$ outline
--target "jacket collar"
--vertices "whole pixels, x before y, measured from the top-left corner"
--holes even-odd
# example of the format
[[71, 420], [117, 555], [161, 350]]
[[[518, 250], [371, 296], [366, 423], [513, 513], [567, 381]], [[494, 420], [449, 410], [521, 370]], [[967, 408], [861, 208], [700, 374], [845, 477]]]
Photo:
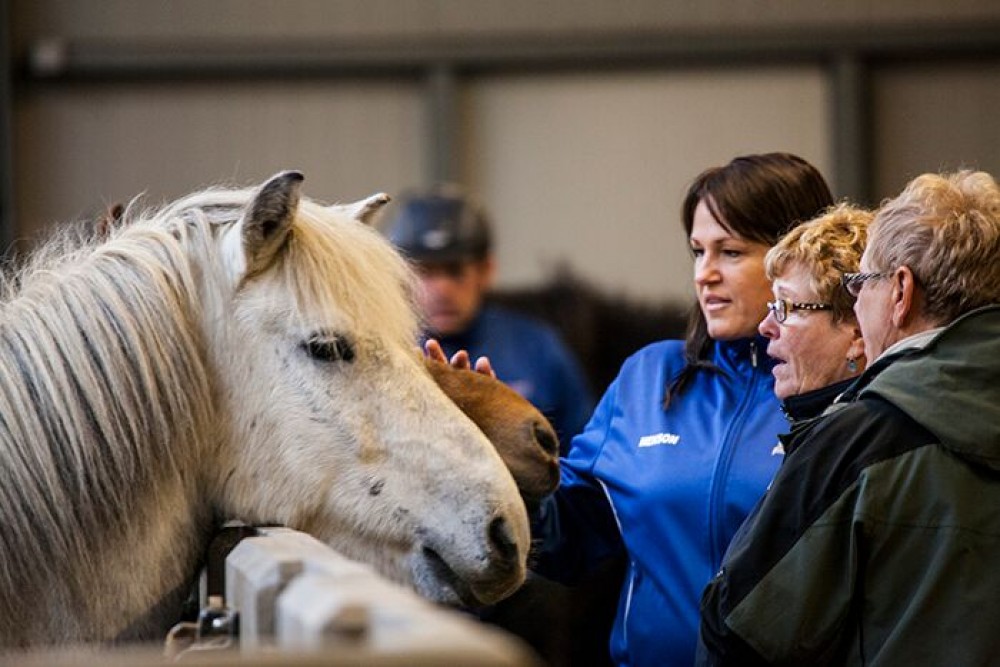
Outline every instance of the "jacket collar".
[[793, 423], [817, 417], [855, 382], [856, 378], [849, 378], [824, 387], [787, 398], [782, 403], [782, 409], [789, 421]]
[[758, 335], [752, 337], [723, 341], [716, 341], [715, 363], [723, 370], [738, 370], [747, 366], [760, 369], [769, 374], [775, 363], [766, 353], [768, 339], [762, 336]]

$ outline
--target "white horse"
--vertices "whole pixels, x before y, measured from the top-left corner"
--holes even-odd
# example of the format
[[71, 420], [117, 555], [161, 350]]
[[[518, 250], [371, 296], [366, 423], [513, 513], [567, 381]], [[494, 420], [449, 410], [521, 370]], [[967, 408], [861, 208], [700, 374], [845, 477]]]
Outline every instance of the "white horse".
[[493, 603], [522, 583], [529, 541], [527, 519], [514, 482], [485, 436], [433, 384], [416, 349], [411, 273], [379, 233], [347, 216], [342, 207], [327, 207], [299, 197], [301, 174], [286, 171], [253, 190], [208, 189], [146, 216], [132, 213], [106, 237], [86, 242], [65, 237], [44, 246], [23, 269], [4, 279], [0, 318], [0, 648], [48, 643], [126, 640], [161, 636], [175, 620], [217, 520], [237, 518], [249, 523], [277, 523], [306, 531], [431, 599], [448, 603]]

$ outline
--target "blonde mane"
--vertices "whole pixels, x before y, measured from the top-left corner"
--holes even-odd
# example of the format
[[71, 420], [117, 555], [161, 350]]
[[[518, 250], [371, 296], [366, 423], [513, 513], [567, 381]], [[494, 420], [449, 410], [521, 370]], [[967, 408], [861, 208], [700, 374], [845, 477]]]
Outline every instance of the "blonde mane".
[[389, 247], [374, 229], [352, 220], [330, 215], [326, 208], [305, 200], [300, 206], [298, 220], [290, 238], [288, 251], [282, 258], [278, 270], [279, 278], [296, 300], [298, 313], [322, 312], [335, 307], [346, 315], [350, 326], [357, 327], [363, 322], [376, 323], [381, 333], [402, 344], [416, 345], [418, 330], [414, 298], [416, 282], [407, 263]]
[[[89, 567], [77, 568], [94, 557], [92, 531], [119, 532], [132, 522], [147, 520], [126, 497], [135, 489], [154, 489], [163, 479], [178, 479], [205, 437], [210, 395], [197, 323], [198, 299], [190, 264], [179, 241], [166, 230], [143, 224], [131, 226], [99, 246], [66, 232], [48, 243], [24, 267], [5, 279], [0, 315], [0, 508], [4, 530], [0, 545], [0, 586], [7, 590], [26, 583], [11, 581], [12, 572], [31, 573], [39, 585], [70, 570], [82, 573], [74, 588], [84, 592]], [[7, 608], [0, 615], [16, 618], [19, 610]], [[171, 447], [180, 441], [191, 443], [185, 451]]]
[[87, 237], [75, 228], [56, 236], [0, 280], [0, 639], [0, 649], [44, 643], [128, 640], [160, 636], [178, 617], [217, 521], [225, 519], [307, 526], [323, 539], [437, 601], [496, 600], [524, 580], [528, 524], [514, 481], [485, 437], [434, 384], [417, 354], [413, 275], [405, 262], [377, 232], [333, 208], [300, 197], [301, 173], [283, 171], [255, 189], [201, 191], [154, 211], [132, 204], [118, 222]]

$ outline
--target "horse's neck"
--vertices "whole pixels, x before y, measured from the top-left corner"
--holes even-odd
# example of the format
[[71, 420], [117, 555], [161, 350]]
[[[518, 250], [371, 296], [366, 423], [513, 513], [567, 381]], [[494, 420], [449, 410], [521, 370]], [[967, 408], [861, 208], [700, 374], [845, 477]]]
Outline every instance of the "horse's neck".
[[50, 643], [129, 640], [162, 638], [169, 627], [179, 620], [182, 602], [193, 583], [211, 535], [211, 518], [207, 508], [194, 507], [177, 492], [136, 504], [138, 520], [111, 535], [96, 532], [86, 541], [86, 553], [52, 555], [61, 562], [37, 568], [46, 576], [22, 572], [16, 589], [0, 591], [0, 606], [6, 613], [0, 614], [0, 646], [25, 646]]
[[[149, 521], [133, 530], [128, 546], [116, 553], [108, 554], [103, 585], [94, 592], [98, 599], [113, 600], [117, 593], [118, 601], [105, 604], [95, 617], [104, 619], [102, 632], [112, 633], [116, 641], [162, 639], [171, 626], [180, 620], [182, 604], [193, 587], [213, 532], [212, 516], [208, 506], [190, 506], [185, 497], [168, 509], [157, 502]], [[121, 600], [122, 590], [130, 590], [131, 598]]]
[[0, 644], [19, 645], [51, 641], [110, 640], [138, 625], [144, 630], [158, 625], [163, 617], [149, 611], [191, 580], [207, 538], [209, 516], [201, 474], [207, 463], [206, 433], [212, 421], [209, 383], [197, 331], [191, 331], [192, 314], [180, 298], [184, 290], [161, 278], [170, 266], [155, 264], [155, 260], [123, 266], [113, 275], [84, 276], [75, 286], [55, 285], [57, 296], [33, 305], [13, 304], [0, 329], [0, 462], [0, 524], [5, 527], [0, 543]]

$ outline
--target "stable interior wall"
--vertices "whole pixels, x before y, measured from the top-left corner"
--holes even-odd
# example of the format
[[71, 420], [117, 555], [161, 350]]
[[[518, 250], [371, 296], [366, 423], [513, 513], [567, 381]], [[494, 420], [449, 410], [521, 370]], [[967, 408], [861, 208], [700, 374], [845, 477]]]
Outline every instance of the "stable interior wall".
[[[744, 64], [721, 59], [719, 63], [607, 68], [595, 62], [572, 68], [460, 73], [456, 152], [460, 179], [486, 202], [498, 225], [501, 286], [535, 285], [563, 265], [607, 290], [644, 299], [689, 299], [691, 266], [678, 218], [681, 195], [695, 173], [745, 152], [783, 150], [799, 152], [832, 178], [835, 168], [832, 109], [835, 95], [825, 63], [783, 62]], [[52, 225], [92, 215], [107, 205], [143, 193], [155, 203], [216, 182], [252, 184], [283, 168], [301, 168], [306, 174], [305, 193], [327, 201], [348, 201], [382, 190], [394, 194], [428, 182], [429, 124], [425, 80], [415, 72], [409, 76], [240, 80], [221, 79], [52, 83], [16, 80], [13, 105], [14, 195], [18, 236], [30, 238]], [[202, 2], [11, 0], [12, 39], [15, 56], [51, 39], [57, 44], [104, 42], [141, 44], [154, 51], [186, 44], [195, 52], [236, 40], [346, 40], [365, 45], [400, 39], [490, 38], [521, 34], [551, 37], [668, 32], [742, 36], [761, 30], [797, 31], [830, 26], [869, 35], [908, 22], [929, 34], [955, 21], [980, 22], [1000, 19], [1000, 5], [982, 0], [853, 2], [802, 1], [769, 3], [571, 0], [491, 2], [476, 0], [291, 0], [281, 3], [246, 0]], [[873, 188], [877, 200], [895, 193], [915, 172], [971, 164], [1000, 173], [996, 104], [1000, 69], [994, 60], [935, 61], [932, 56], [914, 63], [871, 64]]]
[[149, 204], [157, 204], [209, 185], [224, 184], [252, 185], [283, 169], [298, 168], [306, 174], [305, 193], [327, 202], [352, 201], [379, 191], [394, 191], [421, 179], [425, 137], [421, 88], [411, 81], [266, 82], [87, 85], [32, 89], [20, 98], [15, 116], [18, 209], [21, 233], [30, 235], [55, 223], [87, 218], [114, 202], [127, 201], [141, 192]]
[[984, 170], [1000, 178], [1000, 123], [997, 118], [1000, 107], [1000, 56], [972, 59], [953, 59], [940, 62], [922, 60], [877, 68], [873, 76], [873, 134], [876, 146], [874, 171], [875, 189], [880, 198], [889, 197], [899, 192], [909, 180], [920, 173], [970, 168]]
[[691, 294], [691, 260], [679, 216], [685, 190], [698, 172], [741, 154], [781, 150], [798, 153], [828, 174], [831, 161], [827, 138], [828, 90], [820, 69], [810, 67], [761, 67], [603, 73], [584, 75], [531, 75], [477, 78], [468, 85], [463, 106], [463, 179], [489, 203], [499, 226], [498, 256], [502, 285], [521, 285], [542, 282], [561, 266], [571, 266], [574, 272], [632, 298], [687, 300]]
[[[820, 71], [809, 68], [750, 69], [472, 78], [463, 88], [460, 144], [462, 181], [484, 201], [496, 221], [500, 288], [538, 284], [562, 266], [605, 289], [642, 299], [686, 299], [690, 292], [690, 261], [679, 221], [680, 200], [687, 185], [699, 170], [745, 152], [776, 150], [796, 151], [828, 172], [826, 91]], [[306, 174], [305, 193], [326, 201], [350, 201], [381, 190], [394, 194], [423, 184], [424, 111], [419, 84], [403, 81], [317, 83], [299, 81], [226, 84], [121, 84], [36, 90], [20, 101], [16, 118], [18, 181], [17, 204], [23, 233], [33, 234], [51, 224], [85, 218], [141, 192], [153, 204], [216, 183], [252, 184], [284, 168], [299, 168]]]

